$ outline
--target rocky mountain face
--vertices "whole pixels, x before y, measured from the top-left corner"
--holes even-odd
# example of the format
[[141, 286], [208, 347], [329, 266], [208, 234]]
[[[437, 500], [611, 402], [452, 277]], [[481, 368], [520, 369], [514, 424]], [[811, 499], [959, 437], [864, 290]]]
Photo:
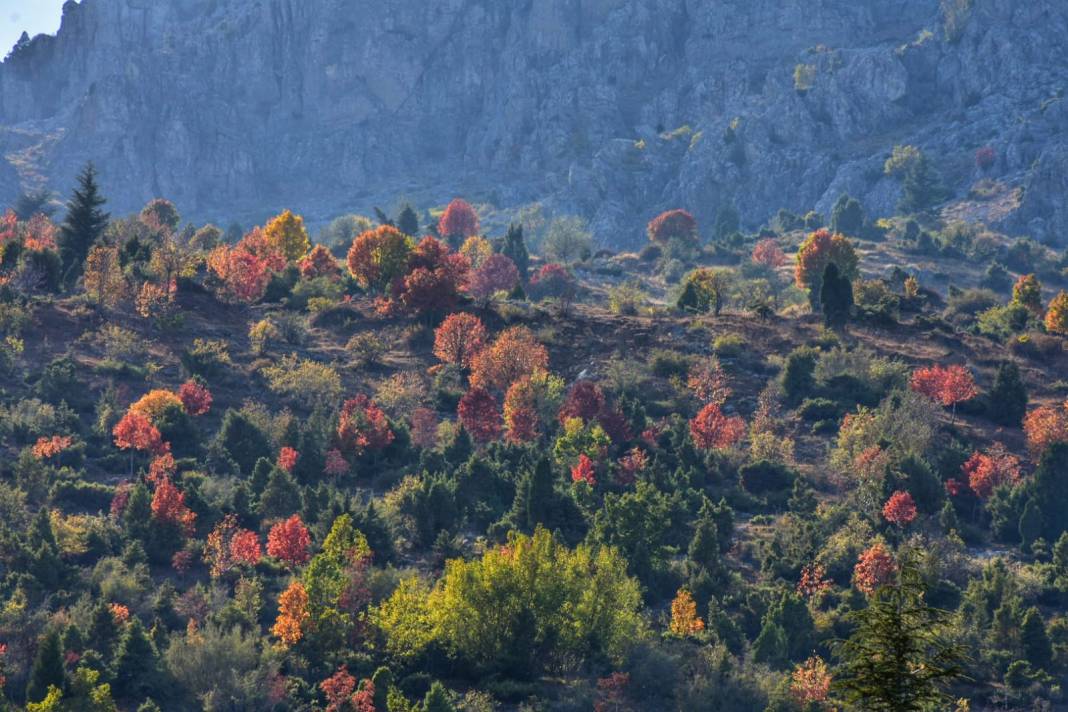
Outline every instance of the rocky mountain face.
[[[708, 226], [722, 206], [734, 205], [749, 228], [763, 224], [780, 208], [827, 212], [843, 191], [860, 198], [872, 218], [893, 212], [901, 188], [881, 168], [895, 143], [922, 147], [959, 200], [984, 176], [1015, 197], [986, 217], [1003, 229], [1061, 245], [1068, 243], [1068, 112], [1068, 3], [1056, 0], [325, 0], [70, 0], [57, 37], [42, 36], [17, 49], [0, 67], [0, 205], [24, 189], [45, 185], [65, 193], [83, 162], [96, 161], [113, 212], [133, 211], [157, 195], [173, 199], [188, 219], [251, 222], [287, 206], [317, 221], [410, 197], [429, 207], [457, 195], [507, 208], [542, 200], [551, 211], [584, 214], [602, 243], [617, 248], [641, 243], [643, 223], [663, 208], [686, 207]], [[995, 164], [980, 172], [974, 152], [985, 145], [995, 149]]]

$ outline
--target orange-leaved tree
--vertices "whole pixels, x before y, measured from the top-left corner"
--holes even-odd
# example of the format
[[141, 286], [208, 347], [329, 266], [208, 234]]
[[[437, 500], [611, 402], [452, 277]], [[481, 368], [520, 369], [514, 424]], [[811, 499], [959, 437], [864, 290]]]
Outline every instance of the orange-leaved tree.
[[863, 593], [870, 595], [881, 586], [891, 582], [897, 573], [897, 565], [892, 555], [882, 542], [877, 542], [860, 554], [858, 561], [854, 568], [853, 579], [855, 587]]
[[548, 353], [544, 346], [539, 343], [530, 329], [524, 326], [514, 326], [500, 333], [493, 343], [475, 356], [472, 363], [471, 384], [485, 389], [503, 392], [513, 383], [524, 375], [529, 375], [537, 369], [545, 369], [548, 365]]
[[485, 346], [487, 334], [485, 327], [478, 317], [467, 313], [461, 312], [449, 315], [435, 331], [434, 355], [443, 362], [456, 365], [465, 369], [470, 367], [474, 358]]
[[1068, 291], [1061, 290], [1051, 301], [1047, 310], [1044, 322], [1047, 330], [1049, 332], [1068, 336]]
[[390, 225], [382, 225], [375, 229], [367, 231], [356, 237], [348, 253], [347, 262], [351, 274], [362, 289], [376, 293], [385, 293], [395, 280], [403, 276], [408, 266], [409, 257], [414, 247], [412, 239]]
[[708, 402], [690, 422], [690, 431], [692, 439], [698, 448], [706, 450], [729, 448], [741, 440], [745, 433], [746, 428], [744, 420], [738, 416], [725, 416], [718, 404]]
[[310, 619], [308, 594], [303, 584], [299, 581], [293, 581], [279, 597], [279, 614], [272, 629], [272, 634], [279, 638], [284, 647], [290, 647], [294, 646], [303, 638], [305, 626], [309, 623]]
[[796, 255], [795, 274], [796, 285], [800, 288], [808, 290], [810, 303], [818, 305], [823, 276], [826, 266], [833, 262], [838, 268], [840, 275], [851, 280], [855, 279], [858, 274], [858, 257], [851, 242], [841, 234], [832, 234], [826, 229], [822, 228], [809, 234], [801, 245]]
[[704, 621], [698, 616], [696, 603], [691, 593], [685, 589], [680, 589], [672, 602], [671, 613], [670, 631], [675, 635], [685, 637], [698, 634], [705, 629]]

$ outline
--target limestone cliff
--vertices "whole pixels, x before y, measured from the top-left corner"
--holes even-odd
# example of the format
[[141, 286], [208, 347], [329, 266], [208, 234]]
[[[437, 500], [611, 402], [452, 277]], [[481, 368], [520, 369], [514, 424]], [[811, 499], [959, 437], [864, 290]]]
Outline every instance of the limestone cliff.
[[1068, 75], [1068, 3], [1052, 0], [417, 0], [73, 0], [67, 3], [59, 35], [34, 38], [0, 66], [0, 205], [39, 183], [65, 193], [82, 162], [96, 161], [114, 212], [134, 211], [153, 196], [169, 196], [189, 218], [251, 221], [288, 206], [316, 221], [409, 195], [427, 206], [460, 194], [506, 207], [541, 199], [555, 210], [585, 214], [603, 243], [618, 247], [639, 243], [644, 222], [662, 208], [687, 206], [706, 224], [727, 203], [735, 205], [748, 226], [760, 225], [780, 208], [826, 211], [842, 191], [858, 196], [874, 216], [892, 212], [899, 187], [881, 171], [892, 145], [905, 142], [923, 147], [960, 198], [980, 176], [973, 160], [977, 147], [992, 145], [998, 158], [987, 174], [1020, 191], [1019, 207], [996, 218], [1004, 229], [1063, 244], [1068, 237], [1068, 113], [1063, 96]]

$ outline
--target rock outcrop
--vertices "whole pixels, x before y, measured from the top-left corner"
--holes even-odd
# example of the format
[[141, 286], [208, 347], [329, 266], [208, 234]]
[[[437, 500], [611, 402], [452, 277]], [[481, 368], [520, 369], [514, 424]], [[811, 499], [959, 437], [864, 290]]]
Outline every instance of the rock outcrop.
[[[0, 67], [0, 205], [24, 189], [45, 185], [66, 193], [81, 163], [96, 161], [114, 212], [134, 211], [154, 196], [169, 196], [189, 219], [254, 221], [287, 206], [317, 222], [406, 196], [431, 206], [459, 193], [506, 209], [540, 199], [553, 210], [588, 216], [600, 241], [615, 248], [641, 243], [643, 222], [661, 209], [686, 206], [706, 225], [724, 205], [734, 205], [750, 228], [765, 222], [780, 208], [827, 211], [843, 191], [858, 196], [873, 217], [892, 213], [900, 188], [881, 169], [894, 144], [916, 144], [928, 154], [958, 197], [983, 176], [1023, 189], [1020, 204], [999, 226], [1060, 245], [1068, 239], [1068, 208], [1065, 203], [1068, 138], [1064, 86], [1068, 81], [1068, 4], [1052, 0], [382, 0], [70, 0], [59, 33], [22, 45]], [[995, 148], [995, 164], [981, 173], [973, 156], [983, 145]]]

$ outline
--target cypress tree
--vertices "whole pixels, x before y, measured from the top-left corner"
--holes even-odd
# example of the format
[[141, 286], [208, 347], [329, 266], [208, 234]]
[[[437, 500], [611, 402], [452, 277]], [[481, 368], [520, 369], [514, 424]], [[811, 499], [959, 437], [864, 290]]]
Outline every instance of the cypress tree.
[[512, 260], [519, 272], [521, 283], [526, 284], [528, 278], [529, 264], [530, 259], [528, 250], [525, 244], [522, 226], [514, 223], [508, 227], [501, 250], [502, 254]]
[[829, 262], [824, 270], [820, 295], [820, 302], [824, 315], [825, 324], [829, 327], [839, 327], [848, 322], [854, 304], [851, 281], [845, 276], [841, 274], [838, 267], [834, 262]]
[[81, 276], [86, 258], [91, 247], [102, 235], [109, 220], [109, 214], [101, 210], [106, 201], [100, 193], [96, 180], [96, 171], [92, 163], [88, 163], [77, 178], [77, 185], [68, 204], [68, 211], [65, 219], [60, 228], [58, 240], [64, 280], [68, 285], [72, 284]]
[[63, 653], [58, 632], [54, 630], [45, 635], [38, 646], [26, 692], [27, 702], [38, 702], [46, 698], [50, 685], [62, 690], [65, 686], [65, 674]]
[[1026, 387], [1022, 379], [1019, 368], [1014, 361], [1005, 361], [999, 367], [989, 397], [988, 404], [989, 414], [992, 420], [1001, 425], [1015, 427], [1019, 427], [1027, 410], [1028, 398]]
[[417, 215], [414, 209], [409, 203], [405, 203], [402, 208], [396, 220], [396, 226], [399, 231], [406, 235], [413, 237], [417, 237], [419, 232], [419, 223]]

